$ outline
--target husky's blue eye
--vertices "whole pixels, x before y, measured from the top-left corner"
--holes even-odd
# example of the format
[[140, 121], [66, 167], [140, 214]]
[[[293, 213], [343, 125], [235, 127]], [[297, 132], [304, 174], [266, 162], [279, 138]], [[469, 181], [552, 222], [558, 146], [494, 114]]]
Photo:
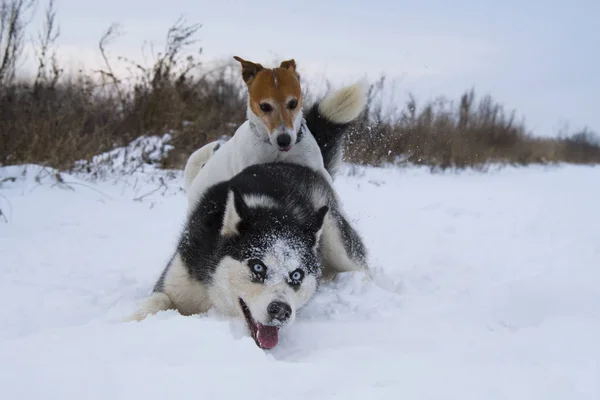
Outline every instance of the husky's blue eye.
[[297, 282], [301, 281], [303, 277], [303, 273], [301, 270], [297, 270], [293, 272], [292, 271], [291, 277], [292, 281]]
[[254, 264], [253, 267], [254, 272], [261, 273], [265, 270], [264, 269], [263, 265], [256, 263], [258, 264]]
[[257, 259], [252, 259], [248, 261], [248, 265], [252, 272], [261, 276], [265, 275], [266, 273], [267, 268], [262, 261], [261, 261]]

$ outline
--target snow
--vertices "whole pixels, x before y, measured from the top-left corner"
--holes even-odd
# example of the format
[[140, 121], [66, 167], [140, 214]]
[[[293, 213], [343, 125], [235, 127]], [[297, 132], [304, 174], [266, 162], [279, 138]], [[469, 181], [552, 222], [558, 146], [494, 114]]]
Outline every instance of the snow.
[[94, 156], [91, 161], [81, 160], [75, 163], [75, 171], [85, 173], [87, 169], [94, 171], [90, 176], [104, 178], [111, 175], [129, 175], [136, 172], [156, 172], [156, 167], [168, 154], [175, 147], [170, 144], [173, 135], [167, 133], [162, 136], [141, 136], [133, 140], [126, 146], [116, 148], [108, 152]]
[[275, 234], [266, 236], [265, 245], [267, 251], [263, 251], [264, 255], [261, 260], [267, 265], [268, 273], [264, 283], [274, 286], [289, 280], [290, 273], [303, 267], [302, 263], [306, 254], [301, 251], [300, 243], [301, 239], [294, 238], [289, 232], [279, 232], [282, 237], [275, 237]]
[[0, 217], [0, 381], [3, 399], [281, 399], [545, 399], [600, 399], [600, 168], [577, 166], [506, 168], [483, 173], [470, 171], [432, 174], [421, 168], [350, 168], [335, 182], [345, 207], [368, 244], [374, 279], [350, 273], [334, 283], [323, 286], [290, 328], [281, 332], [279, 345], [269, 352], [259, 349], [245, 331], [243, 323], [215, 313], [184, 318], [175, 312], [164, 312], [141, 322], [121, 322], [148, 293], [173, 251], [186, 209], [181, 173], [137, 170], [122, 176], [90, 182], [83, 174], [63, 176], [58, 185], [52, 178], [54, 171], [28, 167], [0, 168], [0, 208], [8, 221]]

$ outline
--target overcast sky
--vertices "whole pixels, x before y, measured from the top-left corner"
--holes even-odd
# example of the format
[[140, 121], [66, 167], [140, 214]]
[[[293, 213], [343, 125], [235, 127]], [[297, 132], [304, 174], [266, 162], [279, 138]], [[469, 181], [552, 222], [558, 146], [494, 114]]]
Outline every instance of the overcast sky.
[[480, 0], [312, 1], [151, 0], [56, 0], [61, 33], [59, 42], [61, 59], [75, 68], [79, 65], [99, 66], [98, 40], [111, 22], [120, 22], [125, 33], [112, 47], [113, 54], [121, 53], [138, 60], [142, 59], [141, 46], [145, 40], [163, 45], [166, 31], [180, 15], [203, 26], [199, 32], [204, 60], [230, 59], [234, 54], [269, 66], [273, 59], [295, 58], [300, 72], [317, 82], [324, 76], [335, 85], [346, 84], [365, 75], [373, 81], [381, 72], [396, 80], [397, 98], [402, 102], [410, 91], [421, 101], [440, 95], [456, 98], [466, 89], [474, 87], [478, 94], [489, 93], [497, 100], [523, 117], [531, 130], [540, 135], [552, 135], [567, 121], [573, 130], [585, 126], [600, 132], [600, 0], [553, 1], [549, 0]]

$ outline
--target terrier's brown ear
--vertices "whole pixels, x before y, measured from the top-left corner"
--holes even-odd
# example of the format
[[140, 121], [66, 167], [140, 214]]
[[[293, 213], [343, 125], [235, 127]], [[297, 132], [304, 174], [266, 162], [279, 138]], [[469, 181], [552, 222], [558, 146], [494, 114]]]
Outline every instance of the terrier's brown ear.
[[248, 86], [251, 81], [255, 78], [259, 71], [265, 68], [260, 64], [254, 63], [243, 59], [237, 56], [233, 56], [234, 59], [241, 63], [242, 69], [242, 77]]
[[283, 61], [280, 65], [280, 68], [289, 69], [299, 78], [301, 78], [300, 77], [297, 71], [297, 67], [294, 59], [290, 59], [290, 60]]

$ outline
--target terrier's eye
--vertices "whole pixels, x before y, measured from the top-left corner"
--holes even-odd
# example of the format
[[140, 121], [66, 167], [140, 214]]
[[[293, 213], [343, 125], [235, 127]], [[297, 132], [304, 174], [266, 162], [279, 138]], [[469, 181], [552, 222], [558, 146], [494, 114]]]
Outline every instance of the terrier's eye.
[[293, 99], [288, 102], [287, 107], [288, 109], [293, 110], [297, 107], [298, 103], [298, 101], [297, 99]]
[[273, 109], [273, 108], [270, 104], [266, 103], [261, 103], [260, 106], [261, 111], [268, 113], [272, 111]]

